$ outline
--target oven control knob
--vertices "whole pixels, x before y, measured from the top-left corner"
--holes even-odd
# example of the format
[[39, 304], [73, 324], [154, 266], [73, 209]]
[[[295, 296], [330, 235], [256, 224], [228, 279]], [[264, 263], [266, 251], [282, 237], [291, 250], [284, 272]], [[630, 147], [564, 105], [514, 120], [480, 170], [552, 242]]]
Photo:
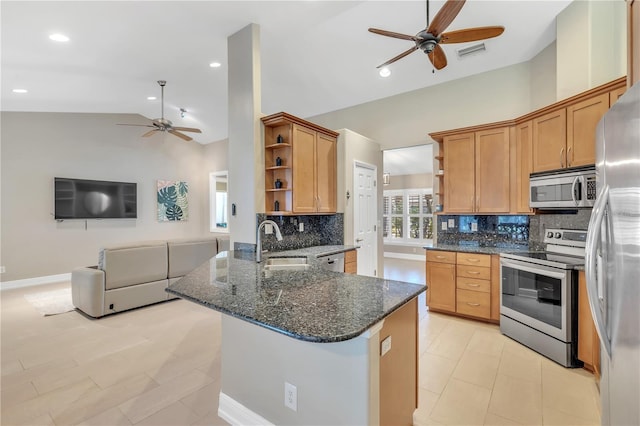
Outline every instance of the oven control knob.
[[562, 236], [560, 232], [556, 232], [555, 234], [555, 238], [559, 238], [558, 239], [562, 237], [560, 236]]
[[553, 236], [553, 232], [549, 231], [546, 236], [548, 237], [546, 238], [552, 238]]

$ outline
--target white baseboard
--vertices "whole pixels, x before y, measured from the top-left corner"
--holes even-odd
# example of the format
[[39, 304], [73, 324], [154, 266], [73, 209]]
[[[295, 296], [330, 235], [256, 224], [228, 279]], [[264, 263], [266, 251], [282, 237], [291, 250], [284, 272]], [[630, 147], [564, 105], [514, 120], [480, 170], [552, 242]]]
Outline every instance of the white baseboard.
[[388, 252], [384, 252], [384, 257], [411, 260], [425, 260], [426, 258], [424, 254], [412, 254], [402, 253]]
[[219, 403], [218, 416], [232, 425], [255, 425], [274, 426], [273, 424], [243, 405], [221, 391], [219, 395]]
[[19, 288], [41, 285], [54, 283], [67, 281], [71, 281], [71, 273], [67, 273], [65, 274], [51, 275], [18, 280], [0, 282], [0, 291]]

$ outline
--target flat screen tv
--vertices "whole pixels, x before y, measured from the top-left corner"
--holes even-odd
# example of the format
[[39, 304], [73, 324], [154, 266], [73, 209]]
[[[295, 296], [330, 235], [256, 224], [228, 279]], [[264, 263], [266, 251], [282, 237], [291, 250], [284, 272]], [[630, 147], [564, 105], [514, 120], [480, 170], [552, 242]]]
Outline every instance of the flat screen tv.
[[55, 220], [76, 219], [110, 219], [137, 218], [137, 183], [88, 180], [55, 177], [54, 182], [54, 198], [55, 202], [54, 213]]

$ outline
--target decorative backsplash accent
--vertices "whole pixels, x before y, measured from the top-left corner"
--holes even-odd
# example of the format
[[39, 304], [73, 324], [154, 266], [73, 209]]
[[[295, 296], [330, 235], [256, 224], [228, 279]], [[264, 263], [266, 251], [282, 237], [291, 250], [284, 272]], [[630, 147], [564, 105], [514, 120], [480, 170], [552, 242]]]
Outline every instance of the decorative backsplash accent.
[[[265, 219], [270, 219], [277, 223], [283, 237], [283, 241], [277, 241], [274, 234], [262, 234], [261, 240], [263, 250], [278, 251], [296, 249], [320, 245], [339, 245], [343, 244], [344, 238], [344, 213], [338, 213], [330, 215], [311, 215], [289, 216], [268, 216], [264, 214], [257, 214], [255, 227]], [[304, 231], [300, 233], [299, 228], [299, 223], [303, 223]]]
[[[485, 215], [437, 215], [437, 244], [446, 244], [475, 243], [489, 246], [501, 243], [527, 244], [529, 239], [529, 216], [521, 215], [490, 216]], [[445, 223], [447, 230], [442, 228]]]

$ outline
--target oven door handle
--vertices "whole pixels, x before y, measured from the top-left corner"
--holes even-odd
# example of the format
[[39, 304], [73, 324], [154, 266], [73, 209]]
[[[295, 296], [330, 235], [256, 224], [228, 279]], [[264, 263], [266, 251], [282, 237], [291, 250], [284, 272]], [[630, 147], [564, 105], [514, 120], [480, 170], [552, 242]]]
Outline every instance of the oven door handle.
[[[611, 343], [606, 331], [606, 326], [602, 312], [599, 305], [597, 274], [597, 264], [596, 260], [602, 229], [602, 225], [604, 220], [608, 202], [608, 197], [609, 189], [608, 185], [604, 185], [597, 197], [589, 223], [586, 244], [585, 263], [586, 283], [589, 305], [598, 335], [607, 354], [611, 359]], [[603, 289], [605, 296], [607, 290]]]
[[516, 270], [520, 270], [536, 274], [547, 276], [553, 278], [560, 279], [564, 279], [566, 275], [566, 271], [560, 269], [547, 267], [542, 265], [535, 264], [521, 261], [516, 261], [509, 259], [501, 258], [500, 262], [501, 266], [505, 266]]

